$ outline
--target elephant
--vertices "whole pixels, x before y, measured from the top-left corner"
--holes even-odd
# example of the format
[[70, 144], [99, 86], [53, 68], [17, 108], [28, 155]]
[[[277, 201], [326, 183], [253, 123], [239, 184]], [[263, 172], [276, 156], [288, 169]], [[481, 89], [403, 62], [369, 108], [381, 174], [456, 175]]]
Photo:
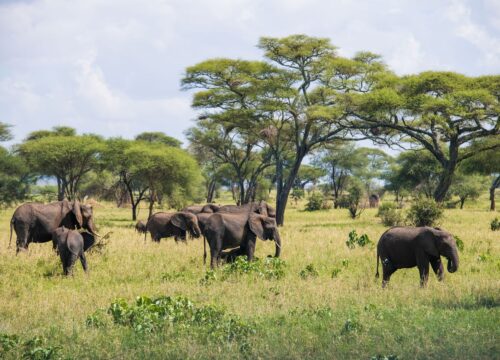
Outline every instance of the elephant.
[[218, 211], [220, 207], [214, 204], [207, 204], [205, 205], [193, 205], [186, 207], [180, 211], [183, 212], [189, 212], [196, 215], [200, 213], [213, 213]]
[[383, 277], [382, 287], [384, 288], [389, 281], [391, 276], [397, 269], [404, 268], [411, 268], [417, 266], [420, 274], [420, 284], [423, 288], [427, 283], [429, 272], [429, 263], [437, 276], [439, 281], [443, 281], [444, 275], [443, 267], [440, 256], [444, 256], [448, 260], [447, 269], [451, 274], [458, 270], [459, 262], [458, 252], [455, 240], [451, 234], [439, 228], [423, 227], [393, 227], [385, 232], [381, 237], [377, 246], [377, 270], [376, 275], [377, 279], [379, 275], [378, 269], [379, 263], [379, 257], [382, 263]]
[[238, 213], [245, 212], [252, 213], [252, 212], [260, 214], [274, 218], [276, 217], [276, 210], [264, 201], [259, 202], [254, 202], [246, 204], [240, 206], [234, 205], [226, 205], [219, 207], [217, 213]]
[[249, 262], [253, 260], [256, 241], [257, 237], [263, 240], [274, 239], [276, 246], [275, 257], [279, 257], [281, 252], [281, 240], [275, 219], [269, 216], [253, 213], [223, 213], [219, 212], [210, 216], [205, 223], [204, 234], [210, 246], [211, 260], [210, 265], [212, 270], [217, 262], [217, 266], [222, 255], [222, 250], [239, 247], [238, 254], [246, 254]]
[[52, 239], [58, 250], [62, 263], [64, 275], [68, 275], [72, 274], [72, 270], [75, 263], [79, 257], [83, 268], [86, 273], [88, 269], [84, 251], [85, 247], [84, 238], [77, 230], [71, 230], [63, 226], [55, 229], [52, 233]]
[[93, 211], [91, 205], [81, 204], [77, 199], [72, 202], [67, 200], [63, 200], [49, 204], [31, 203], [26, 203], [18, 207], [13, 214], [10, 224], [10, 239], [9, 246], [12, 239], [12, 229], [14, 228], [17, 236], [16, 245], [16, 254], [23, 250], [27, 250], [29, 243], [33, 242], [38, 243], [49, 242], [52, 238], [52, 234], [55, 229], [62, 226], [68, 229], [78, 229], [82, 228], [88, 230], [92, 235], [97, 235], [93, 219]]
[[146, 227], [150, 233], [153, 241], [159, 242], [161, 238], [174, 237], [176, 241], [186, 239], [186, 231], [188, 231], [192, 237], [198, 238], [201, 234], [201, 232], [196, 215], [188, 212], [180, 212], [172, 213], [160, 212], [152, 215], [148, 220]]
[[373, 194], [369, 196], [369, 207], [372, 208], [377, 208], [379, 205], [380, 201], [380, 197], [376, 194]]
[[142, 234], [146, 234], [147, 230], [147, 222], [148, 221], [140, 220], [136, 222], [135, 229], [138, 233]]

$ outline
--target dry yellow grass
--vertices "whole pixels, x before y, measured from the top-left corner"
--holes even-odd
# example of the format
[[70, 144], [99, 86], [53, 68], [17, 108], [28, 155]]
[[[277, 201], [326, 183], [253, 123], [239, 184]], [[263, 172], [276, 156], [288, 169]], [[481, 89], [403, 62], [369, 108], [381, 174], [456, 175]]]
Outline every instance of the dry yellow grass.
[[[31, 244], [28, 253], [15, 256], [15, 249], [7, 249], [9, 238], [8, 225], [13, 209], [3, 210], [0, 215], [0, 333], [18, 335], [24, 338], [41, 337], [45, 345], [60, 346], [56, 356], [80, 358], [231, 358], [241, 356], [268, 358], [368, 358], [372, 356], [394, 354], [401, 358], [500, 358], [500, 232], [491, 232], [489, 225], [492, 219], [500, 214], [487, 211], [487, 201], [483, 198], [461, 210], [446, 210], [441, 226], [461, 238], [465, 245], [459, 271], [454, 274], [446, 273], [444, 282], [439, 284], [432, 274], [427, 289], [420, 289], [417, 269], [399, 270], [392, 277], [389, 289], [383, 291], [374, 276], [376, 263], [374, 246], [350, 249], [344, 244], [353, 228], [360, 234], [366, 233], [375, 244], [385, 228], [375, 216], [376, 209], [365, 210], [360, 219], [352, 220], [344, 209], [308, 213], [290, 206], [281, 233], [283, 244], [282, 256], [286, 263], [285, 276], [279, 280], [268, 280], [249, 275], [214, 281], [206, 286], [200, 283], [207, 269], [202, 262], [203, 245], [201, 240], [193, 240], [184, 245], [167, 238], [156, 244], [135, 233], [128, 209], [116, 209], [110, 203], [94, 209], [100, 233], [112, 232], [108, 246], [102, 254], [88, 254], [90, 273], [86, 276], [77, 262], [74, 277], [64, 278], [59, 260], [48, 244]], [[256, 325], [256, 333], [250, 340], [251, 352], [239, 353], [231, 343], [226, 346], [199, 341], [181, 332], [141, 337], [129, 329], [111, 324], [104, 328], [90, 329], [85, 326], [85, 319], [97, 309], [107, 309], [114, 299], [123, 298], [130, 302], [138, 295], [183, 295], [197, 304], [216, 304]], [[274, 243], [259, 241], [255, 255], [261, 258], [274, 253]], [[310, 264], [319, 272], [318, 276], [304, 279], [298, 274]], [[180, 277], [166, 281], [161, 276], [173, 272], [184, 273]], [[352, 331], [346, 330], [349, 320], [360, 325]], [[3, 354], [13, 357], [21, 353], [12, 351]], [[341, 269], [336, 277], [332, 277], [333, 269]]]

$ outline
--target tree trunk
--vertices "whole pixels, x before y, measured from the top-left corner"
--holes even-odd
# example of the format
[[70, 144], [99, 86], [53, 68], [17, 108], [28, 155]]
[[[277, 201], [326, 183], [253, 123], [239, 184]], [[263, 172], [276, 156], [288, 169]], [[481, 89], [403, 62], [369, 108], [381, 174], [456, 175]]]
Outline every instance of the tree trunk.
[[137, 210], [138, 202], [137, 204], [132, 201], [132, 220], [135, 221], [137, 220], [137, 213], [136, 208]]
[[435, 201], [440, 203], [443, 202], [452, 183], [455, 167], [450, 165], [446, 167], [443, 171], [440, 176], [438, 185], [435, 190], [433, 196]]
[[58, 195], [58, 201], [60, 201], [64, 200], [64, 188], [62, 180], [58, 177], [57, 177]]
[[215, 192], [216, 185], [216, 181], [214, 180], [210, 180], [208, 185], [207, 196], [207, 203], [211, 203], [213, 200]]
[[460, 198], [460, 209], [464, 209], [463, 208], [466, 198]]
[[294, 183], [298, 173], [301, 164], [304, 157], [307, 152], [302, 150], [300, 153], [297, 153], [297, 157], [288, 177], [287, 178], [282, 188], [281, 192], [277, 194], [276, 203], [276, 222], [278, 226], [282, 226], [284, 223], [284, 216], [287, 203], [289, 195]]

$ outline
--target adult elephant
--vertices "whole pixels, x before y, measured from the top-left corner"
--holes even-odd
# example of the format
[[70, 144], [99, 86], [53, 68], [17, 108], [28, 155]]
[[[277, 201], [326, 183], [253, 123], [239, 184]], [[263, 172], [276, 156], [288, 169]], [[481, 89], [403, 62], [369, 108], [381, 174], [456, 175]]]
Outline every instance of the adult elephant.
[[213, 213], [218, 211], [220, 207], [214, 204], [207, 204], [205, 205], [193, 205], [186, 207], [181, 210], [181, 212], [189, 212], [196, 215], [200, 213]]
[[219, 207], [217, 213], [240, 213], [244, 212], [251, 213], [256, 213], [274, 218], [276, 217], [276, 213], [275, 209], [264, 201], [254, 202], [246, 204], [240, 206], [234, 205], [226, 205]]
[[210, 247], [211, 259], [211, 268], [218, 264], [221, 256], [222, 250], [239, 247], [238, 253], [246, 254], [249, 261], [253, 260], [256, 243], [256, 237], [265, 240], [274, 240], [276, 245], [275, 257], [279, 257], [281, 252], [281, 240], [275, 219], [269, 216], [253, 213], [248, 214], [244, 212], [236, 213], [223, 213], [219, 212], [212, 215], [206, 220], [204, 232]]
[[16, 254], [21, 250], [27, 250], [29, 243], [40, 243], [52, 241], [52, 235], [55, 229], [63, 226], [68, 229], [77, 229], [84, 228], [92, 234], [97, 236], [93, 218], [93, 213], [91, 205], [81, 204], [78, 200], [72, 201], [64, 200], [48, 204], [32, 203], [26, 203], [18, 207], [13, 214], [10, 225], [10, 241], [12, 238], [12, 229], [14, 228], [17, 236], [16, 245]]
[[148, 220], [146, 227], [150, 233], [153, 241], [159, 242], [161, 238], [174, 237], [176, 241], [186, 239], [186, 232], [189, 232], [191, 236], [198, 238], [201, 234], [196, 215], [188, 212], [180, 212], [172, 213], [160, 212], [152, 215]]
[[379, 277], [378, 267], [380, 258], [382, 263], [383, 277], [382, 287], [385, 287], [389, 281], [392, 274], [398, 269], [405, 268], [418, 267], [420, 275], [420, 282], [421, 286], [425, 286], [427, 282], [429, 273], [429, 263], [437, 276], [439, 281], [443, 280], [444, 276], [443, 266], [441, 260], [441, 255], [448, 259], [447, 269], [451, 273], [457, 271], [459, 264], [458, 252], [455, 240], [451, 234], [439, 228], [423, 227], [395, 227], [386, 231], [381, 237], [377, 246], [377, 268], [376, 277]]

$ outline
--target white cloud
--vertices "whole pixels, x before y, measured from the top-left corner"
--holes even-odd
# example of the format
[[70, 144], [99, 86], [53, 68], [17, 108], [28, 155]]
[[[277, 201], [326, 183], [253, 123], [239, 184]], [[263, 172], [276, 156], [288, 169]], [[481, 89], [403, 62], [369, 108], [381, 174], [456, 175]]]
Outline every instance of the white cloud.
[[471, 14], [472, 10], [464, 2], [457, 0], [452, 0], [447, 8], [446, 13], [448, 17], [454, 24], [458, 35], [476, 46], [478, 50], [482, 53], [481, 64], [489, 67], [497, 66], [500, 62], [500, 38], [490, 35], [485, 29], [485, 28], [473, 22]]
[[[94, 132], [109, 136], [121, 135], [130, 137], [141, 131], [162, 131], [182, 139], [184, 130], [192, 124], [195, 113], [189, 106], [191, 94], [180, 91], [180, 79], [185, 68], [207, 58], [218, 57], [260, 58], [262, 54], [255, 46], [260, 36], [283, 36], [299, 33], [330, 38], [343, 55], [350, 55], [359, 50], [368, 50], [382, 54], [391, 67], [399, 73], [416, 72], [432, 68], [446, 69], [473, 74], [500, 72], [498, 21], [500, 11], [495, 0], [483, 0], [490, 13], [484, 26], [476, 24], [474, 3], [397, 0], [376, 0], [370, 1], [326, 0], [147, 0], [50, 0], [0, 2], [0, 120], [13, 124], [17, 142], [30, 131], [65, 124], [76, 127], [79, 132]], [[481, 61], [470, 51], [472, 44], [479, 49]]]

